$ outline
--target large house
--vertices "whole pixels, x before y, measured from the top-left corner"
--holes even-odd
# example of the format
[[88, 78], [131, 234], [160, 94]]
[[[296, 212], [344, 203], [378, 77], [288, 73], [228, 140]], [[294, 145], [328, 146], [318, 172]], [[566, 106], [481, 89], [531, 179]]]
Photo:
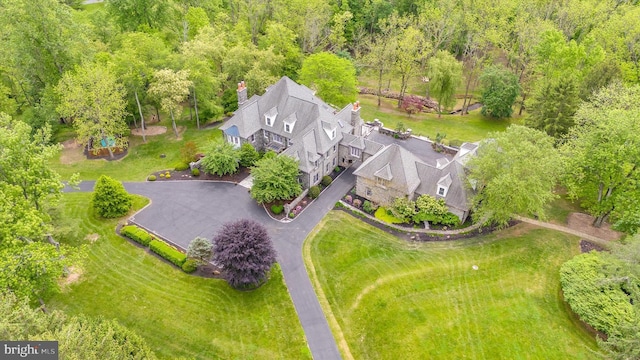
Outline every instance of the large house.
[[[345, 167], [358, 166], [354, 173], [357, 179], [356, 186], [357, 194], [378, 204], [387, 204], [400, 196], [414, 198], [422, 194], [427, 194], [444, 199], [451, 211], [464, 221], [469, 211], [468, 191], [464, 183], [464, 162], [478, 147], [473, 144], [464, 144], [454, 158], [440, 157], [432, 162], [435, 153], [428, 141], [413, 139], [425, 143], [407, 150], [402, 142], [376, 141], [377, 131], [370, 134], [372, 128], [364, 124], [360, 116], [360, 107], [358, 102], [337, 110], [316, 97], [312, 90], [295, 82], [287, 77], [283, 77], [276, 83], [268, 88], [263, 95], [247, 98], [247, 88], [243, 81], [238, 84], [238, 110], [221, 128], [227, 141], [237, 147], [244, 143], [250, 143], [258, 150], [270, 150], [293, 157], [299, 162], [300, 182], [306, 188], [318, 184], [324, 175], [330, 174], [337, 165]], [[434, 152], [425, 156], [425, 151]]]

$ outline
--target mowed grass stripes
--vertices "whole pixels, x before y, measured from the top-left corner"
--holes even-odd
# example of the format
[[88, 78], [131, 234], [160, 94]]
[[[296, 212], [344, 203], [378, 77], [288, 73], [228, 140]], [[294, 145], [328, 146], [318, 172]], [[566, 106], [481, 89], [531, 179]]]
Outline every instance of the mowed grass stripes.
[[307, 242], [319, 282], [346, 339], [354, 359], [598, 359], [596, 342], [579, 325], [566, 308], [561, 298], [558, 271], [560, 265], [579, 252], [578, 238], [521, 224], [498, 233], [463, 241], [428, 243], [408, 243], [354, 219], [343, 212], [333, 211], [318, 226]]
[[116, 319], [145, 338], [160, 357], [166, 359], [182, 357], [201, 359], [297, 359], [310, 357], [303, 332], [286, 288], [279, 268], [275, 268], [268, 283], [255, 291], [241, 292], [231, 289], [223, 280], [207, 279], [188, 275], [114, 234], [117, 221], [104, 221], [95, 218], [89, 207], [90, 193], [72, 193], [64, 195], [61, 205], [67, 218], [75, 219], [76, 225], [83, 234], [98, 234], [99, 238], [95, 243], [88, 245], [89, 254], [80, 280], [61, 293], [47, 300], [47, 305], [74, 314], [84, 314]]

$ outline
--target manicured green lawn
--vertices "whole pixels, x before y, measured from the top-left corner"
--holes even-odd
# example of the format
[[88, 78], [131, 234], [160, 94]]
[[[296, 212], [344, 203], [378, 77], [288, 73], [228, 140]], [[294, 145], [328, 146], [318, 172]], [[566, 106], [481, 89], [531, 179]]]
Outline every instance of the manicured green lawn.
[[[164, 134], [156, 136], [147, 136], [147, 143], [143, 143], [141, 136], [129, 136], [130, 143], [128, 155], [123, 159], [115, 161], [108, 161], [103, 159], [93, 160], [87, 160], [84, 156], [80, 155], [81, 149], [63, 150], [59, 156], [52, 160], [51, 165], [65, 180], [75, 173], [80, 173], [81, 180], [93, 180], [104, 174], [122, 181], [144, 181], [149, 174], [155, 171], [167, 169], [173, 169], [180, 160], [180, 150], [186, 141], [194, 141], [199, 147], [200, 151], [204, 150], [205, 145], [211, 142], [222, 138], [222, 132], [217, 129], [205, 129], [197, 130], [194, 125], [186, 122], [179, 122], [178, 126], [185, 126], [186, 130], [181, 135], [182, 139], [176, 140], [175, 135], [171, 129], [170, 119], [165, 119], [159, 124], [151, 124], [166, 126], [168, 131]], [[159, 156], [165, 154], [164, 159]]]
[[556, 192], [559, 196], [558, 198], [548, 204], [547, 209], [547, 217], [549, 222], [552, 222], [557, 224], [566, 225], [568, 218], [569, 214], [573, 212], [586, 212], [579, 206], [579, 201], [575, 200], [574, 201], [570, 200], [563, 189], [556, 190]]
[[438, 132], [446, 134], [445, 143], [452, 140], [458, 140], [464, 142], [474, 142], [484, 139], [489, 132], [504, 131], [512, 122], [516, 122], [520, 120], [496, 120], [483, 117], [478, 110], [472, 111], [467, 115], [463, 116], [457, 115], [444, 115], [438, 119], [437, 114], [427, 113], [414, 114], [410, 116], [405, 112], [396, 110], [396, 100], [384, 99], [380, 108], [377, 107], [377, 98], [372, 95], [359, 95], [358, 98], [362, 106], [361, 115], [365, 121], [372, 121], [378, 119], [383, 122], [385, 127], [395, 129], [400, 121], [407, 128], [411, 128], [414, 134], [426, 136], [434, 140]]
[[224, 281], [187, 275], [114, 234], [117, 220], [105, 221], [96, 219], [87, 205], [90, 198], [88, 193], [64, 194], [61, 205], [64, 216], [84, 234], [99, 234], [99, 239], [89, 246], [89, 254], [82, 277], [64, 292], [46, 300], [47, 306], [71, 313], [114, 318], [144, 337], [161, 358], [170, 359], [181, 357], [200, 359], [299, 359], [310, 358], [310, 353], [279, 268], [274, 269], [267, 284], [254, 291], [242, 292], [231, 289]]
[[313, 267], [306, 256], [307, 268], [315, 268], [318, 282], [343, 333], [354, 359], [587, 359], [598, 358], [596, 342], [577, 324], [561, 299], [558, 269], [561, 264], [579, 252], [578, 239], [556, 232], [533, 228], [522, 224], [502, 232], [464, 241], [427, 243], [407, 243], [359, 221], [344, 213], [333, 210], [319, 225], [305, 244], [305, 253], [311, 256]]
[[387, 209], [383, 207], [379, 207], [374, 214], [375, 217], [387, 223], [394, 224], [398, 224], [403, 222], [402, 220], [397, 218], [391, 214], [387, 214]]

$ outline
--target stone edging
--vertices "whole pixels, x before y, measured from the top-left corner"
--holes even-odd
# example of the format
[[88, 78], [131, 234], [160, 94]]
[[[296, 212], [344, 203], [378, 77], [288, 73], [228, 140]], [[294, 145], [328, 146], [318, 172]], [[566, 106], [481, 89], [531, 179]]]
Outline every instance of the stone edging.
[[343, 206], [351, 211], [357, 212], [358, 214], [378, 223], [406, 233], [419, 233], [439, 235], [458, 235], [467, 233], [476, 230], [482, 226], [483, 222], [484, 221], [480, 221], [468, 227], [460, 229], [450, 230], [417, 229], [402, 227], [397, 225], [384, 222], [378, 219], [371, 215], [366, 213], [355, 207], [347, 203], [340, 199], [339, 204], [340, 202]]

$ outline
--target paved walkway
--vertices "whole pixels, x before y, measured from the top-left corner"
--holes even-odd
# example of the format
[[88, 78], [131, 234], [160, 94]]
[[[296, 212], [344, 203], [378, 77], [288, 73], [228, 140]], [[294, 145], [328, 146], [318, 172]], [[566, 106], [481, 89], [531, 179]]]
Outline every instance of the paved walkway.
[[[125, 187], [129, 192], [145, 196], [151, 200], [151, 204], [133, 216], [132, 221], [173, 242], [180, 247], [186, 248], [191, 240], [197, 236], [212, 237], [222, 224], [228, 221], [249, 217], [265, 225], [274, 243], [285, 281], [314, 359], [341, 359], [340, 353], [305, 268], [302, 251], [303, 243], [309, 233], [355, 183], [352, 169], [347, 169], [313, 202], [300, 215], [290, 222], [284, 223], [271, 219], [265, 212], [249, 195], [247, 188], [230, 183], [199, 181], [168, 181], [124, 183]], [[95, 181], [80, 183], [80, 191], [92, 191]], [[79, 191], [67, 187], [64, 191]]]
[[601, 244], [606, 247], [610, 246], [610, 242], [604, 239], [596, 237], [595, 236], [578, 231], [565, 226], [540, 221], [533, 219], [520, 216], [516, 216], [515, 219], [527, 223], [541, 227], [558, 231], [574, 235], [593, 242], [599, 244]]

